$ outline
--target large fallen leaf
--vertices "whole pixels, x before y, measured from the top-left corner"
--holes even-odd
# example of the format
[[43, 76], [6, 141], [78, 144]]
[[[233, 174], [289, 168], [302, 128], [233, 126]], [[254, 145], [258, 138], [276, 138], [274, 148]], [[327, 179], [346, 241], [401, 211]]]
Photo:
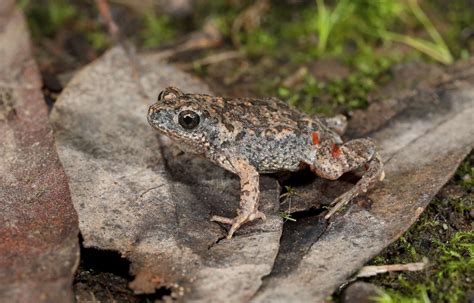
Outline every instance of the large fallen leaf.
[[221, 240], [226, 232], [217, 224], [209, 221], [212, 214], [234, 216], [239, 197], [239, 182], [236, 177], [204, 160], [179, 152], [149, 126], [146, 119], [148, 106], [153, 103], [160, 91], [167, 86], [174, 85], [188, 92], [209, 92], [207, 86], [174, 68], [149, 57], [136, 58], [120, 48], [114, 48], [94, 63], [86, 67], [73, 78], [59, 98], [51, 115], [56, 131], [58, 150], [68, 175], [74, 204], [79, 216], [79, 224], [85, 246], [118, 251], [132, 262], [132, 271], [136, 278], [130, 285], [135, 291], [148, 293], [163, 285], [171, 287], [176, 295], [188, 301], [215, 301], [240, 302], [248, 300], [261, 285], [261, 277], [270, 273], [277, 252], [283, 222], [277, 215], [279, 190], [276, 180], [262, 177], [262, 205], [268, 216], [267, 222], [253, 225], [241, 230], [233, 240]]
[[72, 279], [79, 257], [77, 217], [72, 204], [65, 174], [55, 151], [52, 131], [48, 123], [48, 111], [41, 93], [41, 83], [37, 67], [31, 56], [30, 45], [26, 24], [22, 14], [14, 8], [14, 1], [3, 1], [0, 5], [0, 201], [0, 302], [72, 302]]
[[[328, 226], [320, 220], [304, 220], [291, 227], [292, 232], [288, 233], [286, 227], [282, 239], [282, 245], [272, 273], [264, 279], [264, 284], [251, 302], [321, 302], [369, 260], [396, 239], [413, 224], [436, 193], [452, 176], [460, 162], [471, 151], [474, 144], [474, 59], [455, 68], [448, 74], [422, 82], [416, 90], [374, 105], [367, 111], [357, 113], [353, 126], [352, 135], [360, 136], [369, 132], [379, 144], [385, 164], [386, 179], [367, 195], [372, 201], [372, 207], [368, 210], [358, 205], [369, 205], [368, 200], [363, 203], [353, 203], [347, 211], [333, 219]], [[379, 121], [374, 125], [370, 125], [369, 121]]]
[[[162, 284], [172, 287], [175, 295], [186, 301], [226, 301], [231, 302], [262, 301], [288, 302], [321, 301], [368, 260], [393, 241], [413, 223], [442, 185], [450, 178], [460, 161], [473, 147], [473, 87], [472, 64], [418, 85], [418, 89], [373, 106], [365, 113], [356, 113], [351, 134], [357, 136], [369, 134], [377, 140], [386, 163], [386, 180], [369, 193], [368, 198], [361, 197], [329, 223], [315, 216], [302, 217], [294, 224], [286, 224], [280, 249], [281, 220], [275, 215], [278, 205], [278, 188], [274, 180], [266, 177], [262, 178], [263, 206], [270, 218], [265, 224], [260, 222], [242, 228], [234, 239], [220, 241], [226, 233], [218, 225], [208, 221], [212, 214], [233, 215], [238, 202], [238, 180], [232, 175], [206, 161], [178, 151], [163, 137], [158, 137], [146, 123], [147, 107], [165, 86], [174, 85], [191, 92], [209, 92], [207, 87], [172, 67], [148, 57], [135, 58], [117, 47], [78, 74], [62, 94], [52, 114], [57, 133], [59, 151], [69, 177], [75, 207], [78, 211], [85, 246], [116, 250], [132, 261], [132, 272], [137, 276], [130, 286], [138, 292], [151, 292]], [[318, 195], [303, 194], [297, 209], [301, 210], [327, 203], [350, 186], [350, 179], [333, 182], [316, 179], [308, 188]], [[378, 121], [371, 126], [367, 121]]]

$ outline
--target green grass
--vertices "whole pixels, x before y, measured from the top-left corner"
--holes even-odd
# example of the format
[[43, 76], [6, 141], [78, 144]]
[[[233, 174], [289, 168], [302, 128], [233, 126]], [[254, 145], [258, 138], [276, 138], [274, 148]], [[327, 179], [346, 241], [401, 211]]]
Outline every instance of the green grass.
[[383, 303], [430, 303], [431, 301], [428, 296], [427, 291], [423, 286], [417, 288], [414, 294], [410, 296], [405, 296], [399, 293], [392, 291], [386, 291], [382, 293], [378, 298], [374, 298], [376, 302]]
[[285, 221], [289, 221], [296, 222], [296, 219], [292, 217], [291, 212], [292, 212], [291, 207], [291, 202], [292, 198], [298, 195], [296, 189], [290, 186], [285, 186], [285, 191], [284, 193], [280, 195], [280, 204], [287, 203], [288, 203], [288, 209], [285, 211], [280, 211], [279, 216], [285, 220]]
[[472, 38], [471, 41], [471, 47], [469, 47], [469, 40], [466, 36], [466, 29], [468, 32], [472, 25], [474, 18], [474, 11], [470, 2], [465, 0], [452, 0], [448, 1], [424, 1], [423, 3], [427, 9], [427, 13], [438, 16], [437, 20], [444, 23], [443, 37], [445, 40], [455, 58], [466, 58], [470, 56], [469, 49], [472, 51]]
[[[328, 56], [340, 58], [350, 63], [354, 57], [361, 56], [365, 57], [374, 55], [377, 48], [386, 46], [386, 52], [392, 52], [391, 47], [392, 42], [403, 43], [434, 60], [447, 64], [453, 61], [451, 53], [441, 35], [416, 0], [401, 1], [397, 0], [387, 0], [373, 1], [363, 0], [359, 1], [345, 0], [333, 1], [331, 6], [327, 5], [324, 0], [316, 0], [314, 4], [296, 8], [292, 10], [285, 6], [279, 6], [274, 4], [261, 26], [251, 31], [241, 33], [240, 40], [244, 49], [254, 56], [269, 55], [274, 46], [279, 45], [274, 56], [290, 58], [294, 57], [299, 61], [306, 61]], [[420, 29], [429, 35], [429, 39], [403, 33]], [[371, 54], [367, 54], [367, 50], [371, 50]]]
[[[469, 48], [463, 44], [461, 32], [470, 26], [474, 17], [474, 12], [461, 0], [447, 2], [433, 1], [422, 1], [422, 7], [414, 0], [380, 0], [376, 1], [362, 0], [355, 1], [349, 0], [316, 0], [294, 5], [271, 2], [270, 9], [262, 14], [262, 22], [256, 28], [241, 31], [238, 35], [241, 49], [252, 65], [253, 72], [260, 80], [257, 91], [259, 95], [278, 95], [308, 113], [330, 114], [364, 108], [370, 103], [369, 94], [381, 84], [380, 80], [391, 65], [414, 58], [449, 63], [455, 58], [468, 56]], [[157, 11], [149, 10], [133, 17], [138, 20], [133, 40], [145, 50], [158, 47], [189, 31], [198, 30], [209, 18], [213, 20], [223, 35], [226, 47], [237, 47], [231, 44], [231, 30], [233, 22], [254, 1], [238, 1], [217, 0], [209, 2], [198, 2], [192, 17], [187, 19], [175, 19]], [[97, 51], [103, 51], [112, 44], [106, 30], [97, 20], [97, 10], [92, 6], [84, 13], [78, 2], [62, 0], [41, 1], [21, 0], [19, 4], [27, 14], [30, 27], [39, 42], [42, 37], [53, 38], [59, 32], [68, 28], [80, 35]], [[280, 82], [299, 66], [309, 64], [323, 58], [335, 59], [350, 69], [350, 76], [340, 79], [320, 80], [309, 73], [302, 82], [290, 87], [284, 87]], [[264, 58], [273, 60], [271, 64], [261, 67], [257, 64]], [[213, 50], [202, 52], [202, 56], [212, 54]], [[205, 76], [206, 67], [199, 71]], [[199, 58], [199, 53], [192, 55]]]
[[290, 213], [286, 212], [279, 212], [279, 216], [286, 221], [289, 221], [296, 222], [296, 218], [295, 220]]
[[[275, 66], [269, 75], [264, 75], [263, 79], [258, 94], [264, 95], [277, 93], [281, 98], [311, 114], [317, 113], [330, 114], [364, 108], [369, 104], [369, 94], [381, 84], [380, 79], [394, 63], [421, 58], [448, 64], [454, 60], [444, 38], [423, 8], [414, 0], [401, 1], [397, 0], [361, 1], [344, 0], [332, 1], [316, 0], [312, 2], [290, 6], [272, 2], [270, 10], [265, 13], [259, 26], [251, 30], [244, 30], [239, 33], [240, 46], [250, 60], [257, 62], [262, 58], [273, 58]], [[350, 68], [351, 75], [345, 78], [322, 81], [309, 75], [297, 86], [285, 87], [275, 79], [283, 80], [297, 66], [305, 65], [322, 58], [333, 58]], [[233, 20], [251, 3], [230, 4], [226, 1], [218, 0], [199, 8], [217, 21], [218, 27], [229, 40]], [[450, 29], [454, 26], [445, 23], [445, 28]], [[466, 13], [465, 20], [474, 15]]]

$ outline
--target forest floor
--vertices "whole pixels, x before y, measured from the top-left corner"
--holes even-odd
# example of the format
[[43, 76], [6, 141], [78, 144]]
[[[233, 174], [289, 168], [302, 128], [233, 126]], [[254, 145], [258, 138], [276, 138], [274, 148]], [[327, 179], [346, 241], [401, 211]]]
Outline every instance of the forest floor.
[[[220, 1], [177, 1], [185, 4], [153, 7], [146, 1], [111, 1], [112, 16], [121, 30], [121, 41], [130, 41], [140, 52], [161, 52], [170, 62], [195, 75], [207, 83], [216, 94], [231, 96], [277, 96], [304, 111], [313, 114], [331, 115], [341, 113], [350, 117], [353, 110], [365, 108], [383, 98], [377, 91], [392, 79], [394, 65], [410, 62], [424, 62], [441, 65], [472, 56], [474, 52], [474, 37], [472, 1], [423, 1], [421, 13], [400, 1], [388, 1], [383, 5], [371, 4], [347, 6], [346, 1], [333, 1], [322, 9], [322, 1], [283, 1], [278, 4], [268, 1]], [[378, 301], [387, 302], [460, 302], [474, 299], [474, 236], [473, 232], [474, 204], [474, 156], [472, 152], [461, 164], [455, 175], [430, 204], [414, 226], [381, 254], [373, 259], [369, 264], [389, 264], [428, 261], [429, 267], [422, 271], [384, 274], [363, 279], [380, 287], [384, 291]], [[44, 83], [43, 91], [48, 102], [52, 104], [73, 72], [97, 58], [114, 43], [95, 7], [81, 0], [28, 1], [18, 1], [25, 11], [34, 42], [35, 54], [39, 64]], [[152, 301], [166, 295], [166, 289], [151, 296], [134, 296], [126, 286], [129, 281], [128, 266], [120, 257], [98, 251], [83, 249], [80, 269], [76, 276], [75, 288], [77, 292], [92, 292], [98, 300], [112, 298], [118, 301]], [[340, 18], [344, 9], [351, 11], [357, 18]], [[333, 302], [342, 300], [341, 291], [332, 297]], [[396, 43], [411, 38], [419, 43]], [[424, 52], [423, 45], [429, 45], [434, 52]]]

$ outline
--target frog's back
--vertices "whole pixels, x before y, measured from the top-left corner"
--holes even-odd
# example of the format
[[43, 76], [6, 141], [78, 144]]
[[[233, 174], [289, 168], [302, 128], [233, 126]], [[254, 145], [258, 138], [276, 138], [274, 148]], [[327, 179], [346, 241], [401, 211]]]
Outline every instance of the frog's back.
[[327, 133], [326, 128], [321, 122], [295, 110], [282, 101], [276, 98], [252, 99], [243, 98], [231, 99], [203, 95], [194, 97], [201, 100], [201, 104], [205, 106], [211, 117], [217, 119], [220, 126], [213, 145], [215, 150], [219, 153], [224, 152], [231, 155], [245, 156], [260, 172], [270, 172], [282, 170], [297, 170], [300, 162], [304, 160], [312, 144], [312, 132], [318, 131], [322, 134]]
[[305, 115], [288, 106], [287, 104], [275, 98], [253, 99], [242, 99], [225, 99], [224, 103], [228, 107], [223, 111], [224, 117], [230, 121], [240, 121], [243, 125], [250, 126], [255, 129], [265, 129], [274, 128], [278, 126], [288, 128], [295, 130], [299, 128], [298, 121], [308, 119]]
[[282, 101], [276, 98], [263, 98], [259, 99], [245, 98], [235, 98], [235, 99], [202, 95], [194, 95], [194, 98], [201, 99], [203, 104], [212, 117], [216, 117], [224, 126], [228, 127], [231, 131], [236, 128], [250, 128], [258, 132], [262, 132], [273, 129], [280, 131], [284, 129], [295, 131], [311, 128], [318, 127], [319, 123], [307, 115], [292, 108]]

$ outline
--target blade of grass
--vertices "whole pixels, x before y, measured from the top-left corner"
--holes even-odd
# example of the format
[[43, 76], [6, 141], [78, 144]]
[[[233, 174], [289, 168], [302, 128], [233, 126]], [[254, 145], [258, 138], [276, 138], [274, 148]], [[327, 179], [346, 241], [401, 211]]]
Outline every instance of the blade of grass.
[[323, 0], [316, 0], [317, 8], [317, 15], [316, 19], [319, 36], [318, 47], [318, 54], [322, 54], [326, 49], [328, 38], [332, 27], [330, 19], [329, 12]]
[[417, 19], [424, 27], [436, 44], [441, 45], [446, 48], [448, 48], [447, 47], [443, 39], [430, 20], [423, 11], [419, 5], [417, 0], [409, 0], [408, 3], [411, 10], [414, 15]]
[[444, 64], [450, 64], [453, 62], [453, 58], [446, 44], [437, 30], [418, 4], [418, 0], [407, 0], [408, 6], [414, 16], [423, 26], [430, 36], [433, 41], [434, 42], [423, 39], [400, 34], [388, 31], [384, 29], [379, 29], [372, 34], [377, 35], [384, 40], [399, 42], [407, 45], [415, 49]]
[[332, 11], [332, 12], [328, 9], [323, 0], [316, 0], [317, 9], [317, 13], [316, 18], [319, 40], [318, 47], [318, 52], [321, 56], [326, 50], [329, 36], [335, 24], [350, 13], [353, 6], [349, 0], [340, 0]]
[[454, 61], [449, 50], [435, 43], [421, 39], [412, 37], [391, 32], [385, 32], [382, 34], [385, 39], [398, 42], [403, 43], [423, 53], [444, 64], [450, 64]]

